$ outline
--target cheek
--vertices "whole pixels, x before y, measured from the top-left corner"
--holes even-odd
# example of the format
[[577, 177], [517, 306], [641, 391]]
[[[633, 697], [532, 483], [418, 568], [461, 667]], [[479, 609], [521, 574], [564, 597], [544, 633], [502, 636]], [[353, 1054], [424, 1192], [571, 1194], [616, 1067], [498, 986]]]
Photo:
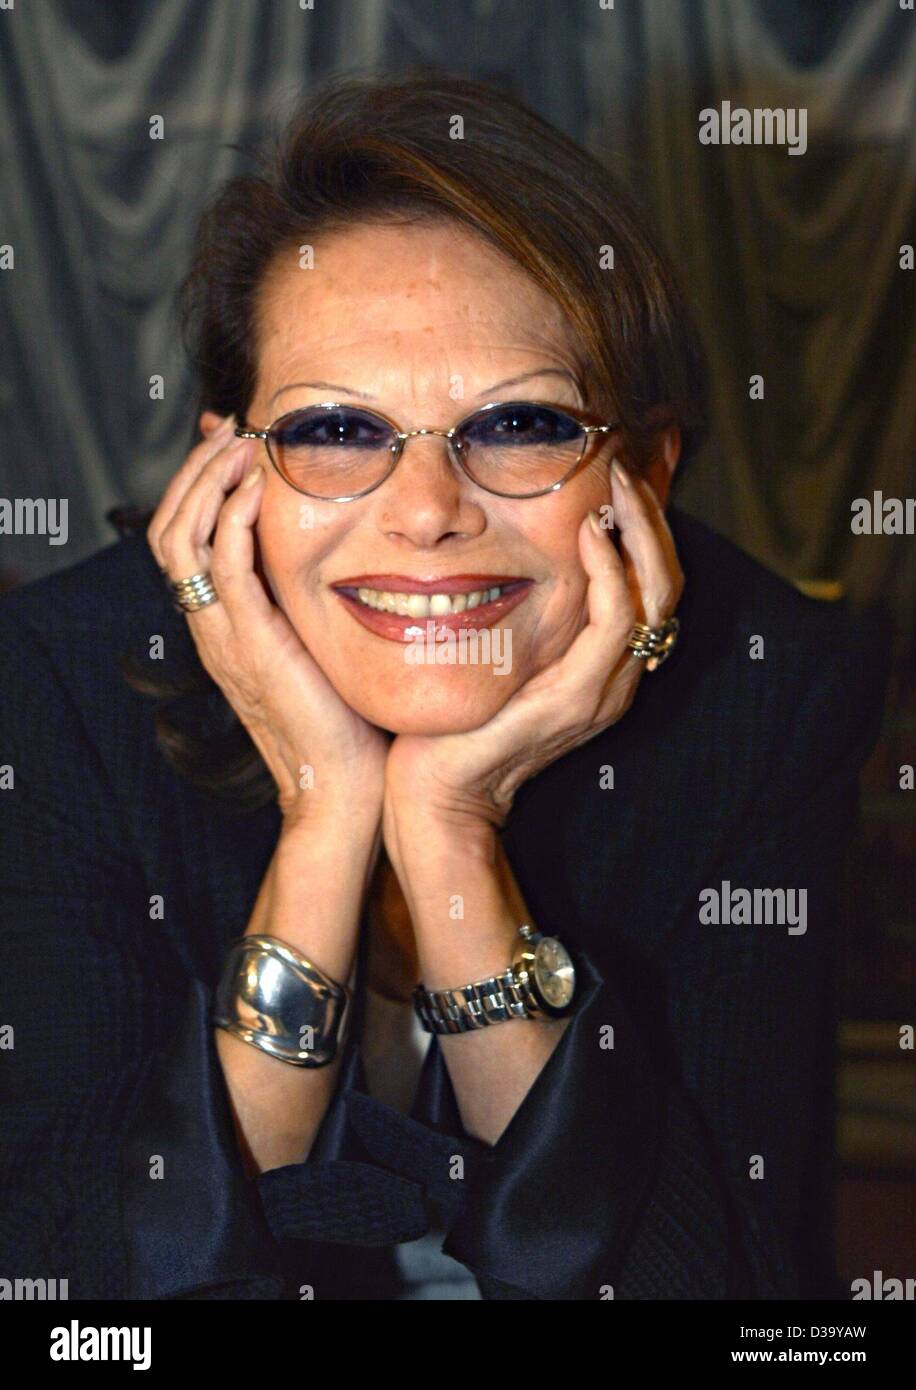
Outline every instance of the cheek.
[[289, 500], [285, 495], [278, 499], [267, 490], [256, 527], [257, 550], [260, 558], [262, 573], [276, 601], [291, 615], [295, 613], [298, 621], [308, 616], [306, 600], [311, 590], [310, 578], [318, 572], [322, 555], [330, 548], [325, 528], [320, 528], [307, 498]]
[[563, 655], [577, 635], [587, 623], [587, 577], [583, 571], [577, 573], [572, 567], [558, 576], [547, 601], [538, 617], [531, 637], [531, 654], [533, 669], [540, 670]]
[[550, 542], [548, 547], [546, 534], [542, 539], [540, 549], [547, 559], [552, 579], [549, 591], [533, 617], [529, 641], [533, 669], [540, 670], [563, 654], [588, 621], [588, 577], [581, 560], [578, 543], [578, 531], [582, 518], [590, 508], [598, 509], [605, 498], [596, 477], [592, 483], [593, 496], [589, 498], [578, 496], [562, 517], [557, 517], [550, 529]]

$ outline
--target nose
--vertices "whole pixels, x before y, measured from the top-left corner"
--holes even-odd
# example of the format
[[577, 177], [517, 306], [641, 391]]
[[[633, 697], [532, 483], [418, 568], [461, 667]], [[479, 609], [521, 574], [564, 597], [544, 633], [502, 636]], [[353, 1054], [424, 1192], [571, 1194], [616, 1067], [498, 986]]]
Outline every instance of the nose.
[[471, 538], [480, 534], [487, 523], [481, 499], [473, 494], [478, 491], [451, 458], [445, 430], [421, 429], [407, 432], [400, 457], [394, 471], [379, 489], [380, 527], [389, 538], [398, 539], [419, 549], [430, 549], [448, 539]]

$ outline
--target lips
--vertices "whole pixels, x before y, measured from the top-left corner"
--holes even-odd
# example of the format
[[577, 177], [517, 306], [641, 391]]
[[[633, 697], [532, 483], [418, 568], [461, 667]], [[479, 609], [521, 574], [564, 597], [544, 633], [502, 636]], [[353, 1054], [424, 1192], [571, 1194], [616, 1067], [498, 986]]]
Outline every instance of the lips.
[[[411, 641], [418, 635], [426, 636], [428, 622], [434, 622], [437, 633], [486, 628], [498, 622], [522, 602], [534, 584], [533, 580], [510, 575], [475, 573], [420, 579], [402, 575], [373, 573], [354, 576], [335, 582], [331, 587], [356, 620], [380, 637], [397, 642]], [[441, 612], [445, 599], [434, 600], [434, 596], [463, 596], [475, 606], [456, 612]], [[395, 605], [410, 608], [410, 612], [389, 611]], [[428, 602], [417, 601], [410, 596], [427, 596]], [[499, 589], [498, 597], [488, 598], [489, 592]], [[461, 602], [453, 597], [453, 604]]]

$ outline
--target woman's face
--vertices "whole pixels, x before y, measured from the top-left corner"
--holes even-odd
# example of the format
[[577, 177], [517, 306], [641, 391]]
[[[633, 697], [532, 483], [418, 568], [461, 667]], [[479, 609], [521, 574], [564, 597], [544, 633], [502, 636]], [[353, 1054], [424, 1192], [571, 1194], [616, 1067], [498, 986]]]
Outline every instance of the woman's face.
[[[269, 467], [257, 530], [263, 570], [275, 597], [311, 654], [348, 705], [374, 724], [396, 733], [434, 734], [470, 730], [491, 718], [523, 683], [563, 653], [586, 622], [586, 577], [578, 555], [577, 528], [588, 511], [610, 501], [609, 467], [613, 447], [589, 448], [588, 463], [559, 491], [521, 501], [499, 497], [480, 489], [451, 463], [444, 438], [419, 435], [408, 440], [396, 468], [382, 485], [358, 500], [339, 504], [302, 496]], [[478, 406], [496, 400], [541, 400], [578, 413], [583, 405], [573, 333], [559, 306], [519, 268], [470, 231], [451, 224], [369, 225], [329, 234], [315, 243], [314, 269], [300, 269], [294, 254], [271, 268], [259, 303], [259, 378], [247, 419], [261, 429], [289, 410], [330, 400], [375, 408], [403, 429], [449, 428]], [[512, 630], [491, 636], [490, 661], [419, 662], [408, 658], [409, 637], [380, 634], [376, 608], [364, 625], [356, 600], [334, 588], [359, 578], [359, 587], [404, 594], [413, 581], [447, 584], [460, 575], [478, 592], [517, 580], [530, 581], [510, 612], [495, 604], [490, 629]]]

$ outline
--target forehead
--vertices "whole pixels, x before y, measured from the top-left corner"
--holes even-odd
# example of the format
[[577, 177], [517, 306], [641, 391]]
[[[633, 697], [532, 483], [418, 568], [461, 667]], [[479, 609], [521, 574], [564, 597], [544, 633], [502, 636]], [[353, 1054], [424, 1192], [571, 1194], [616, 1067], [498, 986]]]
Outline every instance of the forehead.
[[560, 305], [522, 268], [472, 230], [450, 222], [364, 225], [316, 237], [313, 269], [300, 268], [298, 245], [278, 254], [265, 277], [256, 307], [259, 372], [264, 385], [295, 367], [327, 368], [356, 354], [364, 365], [384, 362], [388, 369], [404, 359], [447, 357], [454, 368], [460, 356], [486, 358], [516, 356], [520, 364], [535, 355], [575, 371], [579, 369], [571, 327]]

